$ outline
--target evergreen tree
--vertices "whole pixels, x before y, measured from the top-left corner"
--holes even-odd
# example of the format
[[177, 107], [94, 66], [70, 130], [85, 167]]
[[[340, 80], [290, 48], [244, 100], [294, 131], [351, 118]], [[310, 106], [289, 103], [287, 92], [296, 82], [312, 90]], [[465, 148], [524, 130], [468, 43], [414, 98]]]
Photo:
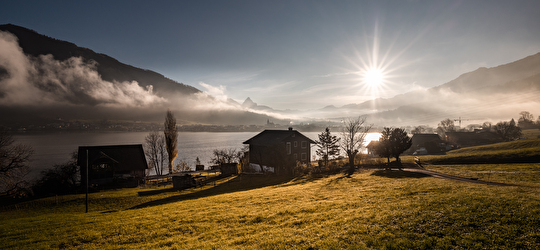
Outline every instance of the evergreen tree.
[[381, 157], [387, 158], [388, 164], [390, 161], [390, 157], [392, 157], [392, 154], [390, 142], [390, 137], [392, 133], [392, 129], [391, 128], [387, 128], [385, 127], [381, 133], [379, 140], [374, 149], [377, 155]]
[[390, 162], [390, 157], [395, 157], [397, 162], [401, 162], [399, 156], [412, 145], [412, 139], [407, 135], [406, 131], [400, 128], [383, 128], [385, 129], [381, 132], [381, 136], [379, 142], [375, 148], [375, 151], [379, 156], [387, 158], [388, 162]]
[[340, 152], [339, 145], [339, 140], [341, 139], [336, 136], [331, 135], [330, 129], [327, 127], [322, 133], [318, 135], [319, 139], [316, 143], [318, 144], [319, 149], [317, 149], [316, 154], [322, 158], [324, 163], [324, 167], [328, 167], [328, 163], [330, 159], [331, 160], [333, 156], [338, 156]]

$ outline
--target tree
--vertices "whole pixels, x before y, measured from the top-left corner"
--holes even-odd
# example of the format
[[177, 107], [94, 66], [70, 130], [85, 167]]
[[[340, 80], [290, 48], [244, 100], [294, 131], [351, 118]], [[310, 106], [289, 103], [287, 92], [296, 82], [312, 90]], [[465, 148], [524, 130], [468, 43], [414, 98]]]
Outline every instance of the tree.
[[437, 132], [441, 138], [445, 138], [445, 133], [448, 132], [455, 132], [456, 130], [454, 123], [454, 120], [448, 119], [443, 120], [439, 123], [437, 128]]
[[412, 138], [407, 135], [406, 131], [400, 128], [395, 128], [394, 130], [393, 128], [390, 138], [390, 143], [392, 146], [392, 153], [393, 157], [395, 157], [397, 162], [401, 162], [399, 156], [405, 151], [411, 147], [412, 143]]
[[518, 120], [518, 126], [523, 129], [533, 128], [534, 126], [535, 125], [533, 120], [534, 118], [533, 114], [530, 113], [526, 111], [523, 111], [518, 114], [520, 114], [520, 118]]
[[349, 169], [348, 174], [351, 175], [354, 173], [355, 168], [354, 161], [355, 157], [358, 153], [363, 145], [364, 140], [372, 125], [365, 125], [366, 120], [365, 117], [359, 117], [355, 119], [350, 118], [344, 121], [344, 127], [341, 135], [340, 146], [347, 155], [349, 159]]
[[406, 150], [411, 147], [412, 143], [412, 139], [407, 135], [406, 131], [400, 128], [383, 128], [385, 129], [381, 132], [381, 136], [379, 142], [375, 148], [377, 154], [388, 159], [388, 163], [390, 158], [391, 157], [395, 157], [397, 162], [401, 162], [399, 156]]
[[213, 154], [214, 156], [209, 163], [212, 164], [219, 165], [223, 163], [232, 163], [236, 160], [237, 160], [240, 154], [239, 155], [235, 148], [230, 148], [226, 149], [214, 149]]
[[492, 123], [487, 121], [482, 124], [482, 129], [486, 131], [491, 131], [492, 127]]
[[510, 122], [500, 122], [495, 125], [494, 128], [495, 133], [499, 135], [502, 139], [506, 141], [510, 141], [516, 139], [517, 139], [522, 136], [521, 129], [522, 128], [517, 127], [515, 122], [513, 118]]
[[36, 183], [33, 187], [34, 194], [40, 195], [59, 194], [65, 194], [72, 193], [78, 188], [79, 178], [79, 168], [77, 165], [77, 150], [72, 155], [72, 159], [62, 164], [54, 165], [52, 169], [48, 169], [41, 172], [42, 176]]
[[421, 134], [426, 132], [426, 128], [423, 126], [418, 126], [414, 128], [411, 132], [413, 134]]
[[156, 174], [162, 176], [165, 167], [165, 163], [167, 159], [166, 156], [167, 152], [165, 144], [165, 136], [156, 131], [149, 133], [145, 138], [145, 154], [149, 162], [150, 168], [153, 168]]
[[180, 159], [179, 163], [178, 163], [174, 172], [180, 172], [191, 171], [191, 168], [188, 163], [185, 159]]
[[29, 160], [34, 151], [31, 146], [23, 144], [15, 144], [15, 141], [6, 128], [0, 128], [0, 194], [21, 195], [28, 187], [28, 183], [23, 179], [29, 172], [29, 168], [26, 164]]
[[173, 163], [178, 154], [177, 145], [177, 140], [178, 134], [176, 124], [176, 120], [173, 114], [170, 110], [167, 110], [166, 117], [164, 124], [164, 129], [165, 143], [168, 156], [168, 164], [169, 174], [173, 173]]
[[391, 128], [384, 127], [379, 140], [374, 149], [376, 154], [380, 156], [381, 157], [387, 158], [388, 163], [390, 163], [390, 158], [393, 155], [391, 150], [390, 139], [392, 132]]
[[325, 169], [328, 165], [328, 163], [330, 159], [334, 156], [338, 156], [340, 152], [339, 143], [340, 139], [335, 136], [331, 135], [330, 129], [327, 127], [322, 133], [318, 135], [320, 141], [316, 141], [316, 142], [318, 146], [320, 148], [316, 150], [316, 154], [322, 158], [324, 163]]

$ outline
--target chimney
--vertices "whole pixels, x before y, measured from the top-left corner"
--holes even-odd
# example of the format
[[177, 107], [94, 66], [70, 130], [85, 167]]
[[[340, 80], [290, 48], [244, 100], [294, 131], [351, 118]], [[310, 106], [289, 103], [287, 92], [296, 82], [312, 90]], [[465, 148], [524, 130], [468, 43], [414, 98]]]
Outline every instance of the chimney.
[[291, 127], [289, 127], [288, 130], [291, 131], [294, 129]]

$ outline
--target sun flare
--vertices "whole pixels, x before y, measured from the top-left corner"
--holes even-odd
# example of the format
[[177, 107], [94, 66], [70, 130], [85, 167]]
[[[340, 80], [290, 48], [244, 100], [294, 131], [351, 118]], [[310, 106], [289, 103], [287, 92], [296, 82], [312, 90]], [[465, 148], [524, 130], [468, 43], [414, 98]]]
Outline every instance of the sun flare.
[[375, 87], [379, 86], [383, 83], [384, 77], [384, 73], [381, 69], [377, 68], [370, 68], [370, 69], [363, 73], [363, 80], [367, 85], [371, 87]]

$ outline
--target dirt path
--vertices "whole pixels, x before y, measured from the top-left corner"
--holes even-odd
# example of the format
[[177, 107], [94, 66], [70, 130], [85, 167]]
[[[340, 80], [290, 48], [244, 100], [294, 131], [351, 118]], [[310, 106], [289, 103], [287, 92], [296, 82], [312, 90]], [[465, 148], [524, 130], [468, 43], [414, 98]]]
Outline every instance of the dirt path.
[[514, 186], [514, 185], [502, 183], [489, 182], [472, 179], [459, 177], [441, 173], [421, 168], [417, 165], [413, 163], [403, 163], [403, 171], [413, 172], [417, 173], [421, 173], [427, 175], [438, 178], [460, 181], [473, 183], [490, 185], [507, 186]]

